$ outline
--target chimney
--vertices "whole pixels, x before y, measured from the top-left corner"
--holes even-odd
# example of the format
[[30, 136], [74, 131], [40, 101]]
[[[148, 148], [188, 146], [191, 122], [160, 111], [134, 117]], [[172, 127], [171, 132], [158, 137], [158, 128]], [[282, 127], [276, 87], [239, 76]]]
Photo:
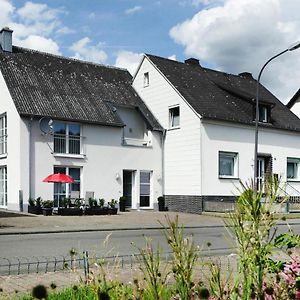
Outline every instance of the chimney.
[[252, 73], [248, 72], [244, 72], [237, 74], [241, 77], [253, 79]]
[[195, 58], [190, 58], [188, 59], [187, 59], [183, 62], [185, 62], [185, 64], [196, 66], [200, 66], [199, 60]]
[[2, 50], [8, 52], [12, 52], [12, 36], [13, 30], [12, 30], [7, 27], [5, 27], [1, 29], [0, 34], [0, 43]]

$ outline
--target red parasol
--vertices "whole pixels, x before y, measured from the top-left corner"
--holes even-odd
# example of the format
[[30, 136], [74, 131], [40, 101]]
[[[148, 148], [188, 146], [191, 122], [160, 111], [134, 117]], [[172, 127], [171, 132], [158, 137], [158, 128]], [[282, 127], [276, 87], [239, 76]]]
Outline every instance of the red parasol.
[[57, 174], [52, 174], [46, 177], [43, 181], [44, 182], [63, 183], [73, 183], [74, 181], [72, 177], [68, 175], [59, 173], [55, 173]]

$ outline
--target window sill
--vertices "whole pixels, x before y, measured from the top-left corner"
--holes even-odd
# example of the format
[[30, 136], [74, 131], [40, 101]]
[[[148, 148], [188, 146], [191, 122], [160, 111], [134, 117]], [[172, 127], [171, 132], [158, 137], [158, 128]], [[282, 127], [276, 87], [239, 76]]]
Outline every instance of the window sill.
[[141, 148], [152, 148], [152, 144], [151, 141], [147, 141], [140, 139], [134, 139], [128, 138], [124, 138], [122, 144], [124, 146], [143, 147]]
[[76, 154], [60, 153], [53, 153], [53, 156], [56, 157], [72, 158], [80, 159], [84, 159], [85, 157], [85, 155], [83, 154]]
[[176, 127], [172, 127], [167, 130], [170, 131], [180, 129], [180, 126], [174, 126]]
[[300, 183], [300, 179], [287, 179], [287, 182], [291, 182]]
[[7, 153], [3, 153], [5, 154], [0, 154], [0, 159], [4, 159], [7, 158]]
[[231, 176], [219, 176], [219, 179], [223, 179], [236, 180], [240, 180], [240, 178], [239, 177]]

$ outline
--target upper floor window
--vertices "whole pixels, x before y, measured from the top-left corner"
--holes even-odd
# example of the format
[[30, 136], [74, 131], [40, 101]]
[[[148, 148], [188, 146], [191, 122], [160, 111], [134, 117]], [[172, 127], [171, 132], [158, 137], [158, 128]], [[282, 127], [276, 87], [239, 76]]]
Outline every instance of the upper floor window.
[[81, 129], [79, 124], [66, 123], [60, 122], [54, 122], [54, 127], [53, 125], [54, 133], [54, 152], [57, 153], [77, 154], [81, 154], [81, 137], [80, 133]]
[[7, 121], [6, 114], [5, 114], [0, 117], [0, 154], [6, 154], [7, 152]]
[[149, 85], [149, 72], [145, 72], [147, 73], [144, 73], [144, 87], [150, 86]]
[[238, 153], [230, 152], [224, 152], [220, 151], [219, 154], [219, 177], [222, 178], [237, 178], [238, 176]]
[[169, 127], [172, 128], [178, 128], [180, 125], [180, 110], [179, 106], [175, 106], [177, 107], [173, 107], [169, 108]]
[[300, 160], [296, 158], [287, 158], [287, 179], [290, 180], [298, 180], [299, 178], [299, 164]]
[[261, 122], [265, 123], [269, 122], [270, 117], [269, 116], [269, 111], [268, 107], [263, 105], [259, 105], [259, 122]]

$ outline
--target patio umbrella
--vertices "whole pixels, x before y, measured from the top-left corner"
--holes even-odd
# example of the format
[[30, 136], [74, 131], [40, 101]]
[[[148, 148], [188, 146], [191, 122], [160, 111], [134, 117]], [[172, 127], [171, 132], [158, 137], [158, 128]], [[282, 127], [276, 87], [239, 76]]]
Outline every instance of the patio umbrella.
[[[73, 183], [74, 181], [72, 177], [68, 175], [59, 173], [49, 174], [45, 179], [44, 177], [43, 182], [58, 183], [62, 184], [63, 183]], [[59, 196], [58, 198], [58, 208], [59, 206]]]

